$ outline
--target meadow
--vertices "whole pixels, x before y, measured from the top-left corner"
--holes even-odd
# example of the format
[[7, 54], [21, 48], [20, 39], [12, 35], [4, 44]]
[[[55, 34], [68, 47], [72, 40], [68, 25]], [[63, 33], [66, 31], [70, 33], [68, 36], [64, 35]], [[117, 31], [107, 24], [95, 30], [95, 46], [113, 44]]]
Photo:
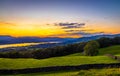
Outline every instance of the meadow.
[[119, 62], [104, 55], [107, 54], [112, 53], [113, 51], [114, 55], [119, 55], [120, 53], [119, 48], [120, 50], [120, 45], [116, 45], [114, 46], [103, 48], [99, 50], [100, 52], [101, 53], [97, 56], [82, 56], [82, 54], [81, 53], [77, 53], [65, 56], [58, 57], [54, 57], [45, 59], [38, 59], [26, 58], [28, 59], [24, 58], [19, 58], [15, 59], [5, 58], [0, 58], [0, 69], [16, 69], [31, 68], [43, 67], [54, 66], [64, 66], [75, 65], [90, 64], [106, 63], [115, 63]]
[[63, 57], [57, 57], [45, 59], [14, 59], [0, 58], [0, 69], [16, 69], [31, 68], [45, 67], [52, 66], [68, 66], [77, 65], [88, 64], [92, 64], [107, 63], [117, 63], [117, 61], [110, 58], [106, 56], [96, 56], [92, 57], [86, 56], [68, 56]]
[[[104, 48], [103, 48], [99, 50], [100, 52], [98, 56], [83, 56], [82, 53], [77, 53], [65, 56], [58, 57], [54, 57], [45, 59], [41, 59], [23, 58], [12, 59], [8, 58], [0, 58], [0, 69], [16, 69], [33, 68], [43, 67], [56, 66], [73, 66], [85, 64], [98, 64], [103, 63], [107, 64], [108, 63], [117, 63], [119, 62], [104, 55], [110, 53], [114, 52], [113, 53], [114, 55], [118, 55], [119, 57], [120, 53], [119, 48], [120, 50], [120, 45], [114, 45], [116, 46], [112, 46]], [[99, 76], [106, 76], [107, 72], [109, 74], [119, 74], [120, 68], [111, 68], [107, 69], [95, 69], [87, 70], [73, 71], [75, 70], [71, 71], [63, 71], [47, 72], [27, 74], [23, 74], [13, 75], [16, 76], [34, 76], [32, 75], [37, 76], [72, 76], [70, 75], [75, 76], [73, 75], [78, 76], [85, 76], [90, 75], [88, 76], [93, 76], [93, 74], [95, 74]], [[97, 72], [99, 73], [96, 73]]]

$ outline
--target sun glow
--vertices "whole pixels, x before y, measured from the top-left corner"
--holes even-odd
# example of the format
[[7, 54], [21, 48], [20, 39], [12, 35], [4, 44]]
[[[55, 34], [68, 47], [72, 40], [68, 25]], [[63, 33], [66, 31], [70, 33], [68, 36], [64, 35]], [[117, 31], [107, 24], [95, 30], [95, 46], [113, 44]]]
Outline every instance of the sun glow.
[[[45, 37], [60, 37], [64, 38], [67, 37], [71, 37], [75, 38], [82, 37], [82, 35], [78, 34], [79, 35], [75, 34], [71, 34], [75, 32], [66, 32], [66, 30], [61, 28], [60, 26], [56, 26], [53, 24], [34, 24], [36, 23], [32, 24], [28, 24], [24, 23], [26, 24], [21, 23], [23, 24], [15, 23], [6, 23], [0, 22], [0, 35], [10, 35], [16, 37], [26, 36], [30, 36]], [[94, 24], [96, 25], [92, 25], [90, 28], [90, 25], [87, 25], [83, 28], [79, 28], [67, 29], [70, 30], [87, 30], [83, 32], [91, 33], [100, 32], [102, 31], [106, 33], [111, 33], [115, 34], [119, 33], [119, 31], [118, 27], [109, 27], [103, 26], [105, 27], [100, 27], [100, 25], [96, 24], [98, 25]], [[94, 30], [89, 30], [89, 29], [93, 29]], [[109, 24], [104, 24], [107, 25]]]
[[15, 37], [24, 36], [32, 36], [45, 37], [55, 35], [61, 34], [65, 34], [64, 29], [63, 31], [60, 27], [52, 25], [41, 24], [43, 25], [39, 24], [41, 25], [36, 24], [32, 25], [34, 24], [29, 24], [25, 25], [27, 24], [23, 25], [15, 24], [15, 26], [9, 24], [1, 23], [0, 26], [0, 30], [1, 30], [0, 34], [6, 35], [10, 35]]

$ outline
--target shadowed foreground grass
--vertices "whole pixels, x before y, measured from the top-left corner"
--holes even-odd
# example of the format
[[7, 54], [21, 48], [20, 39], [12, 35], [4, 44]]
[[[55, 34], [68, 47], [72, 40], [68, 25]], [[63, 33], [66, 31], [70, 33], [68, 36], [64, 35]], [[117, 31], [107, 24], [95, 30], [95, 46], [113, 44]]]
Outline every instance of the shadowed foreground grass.
[[6, 76], [120, 76], [120, 68], [106, 68], [102, 69], [94, 69], [86, 70], [82, 70], [78, 71], [80, 70], [66, 71], [60, 71], [48, 72], [34, 73], [24, 74], [10, 75], [3, 75]]
[[120, 76], [120, 68], [107, 68], [109, 69], [105, 68], [107, 69], [94, 69], [86, 70], [82, 70], [76, 75], [74, 76]]

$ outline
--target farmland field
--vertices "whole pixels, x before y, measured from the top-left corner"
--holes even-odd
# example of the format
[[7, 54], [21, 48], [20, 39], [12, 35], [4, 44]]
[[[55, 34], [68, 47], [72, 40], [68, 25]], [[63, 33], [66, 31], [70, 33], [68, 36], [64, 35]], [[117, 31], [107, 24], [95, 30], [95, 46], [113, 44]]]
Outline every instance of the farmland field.
[[76, 65], [88, 64], [92, 64], [107, 63], [114, 63], [118, 62], [106, 56], [96, 56], [92, 57], [86, 56], [72, 56], [68, 57], [66, 56], [64, 57], [57, 57], [45, 59], [39, 59], [41, 60], [37, 59], [14, 59], [0, 58], [0, 69], [16, 69], [31, 68], [43, 67], [52, 66], [61, 66]]
[[[113, 46], [105, 48], [100, 49], [100, 54], [97, 56], [82, 56], [82, 54], [81, 53], [77, 53], [65, 56], [57, 57], [50, 58], [44, 59], [38, 59], [26, 58], [28, 59], [24, 58], [13, 59], [7, 58], [0, 58], [0, 69], [18, 69], [31, 68], [35, 68], [56, 66], [73, 66], [85, 64], [95, 64], [106, 63], [104, 64], [113, 63], [117, 63], [119, 62], [106, 56], [103, 54], [112, 53], [113, 51], [114, 55], [118, 55], [118, 56], [120, 55], [119, 51], [120, 47], [120, 45], [116, 45], [118, 46]], [[84, 76], [86, 75], [93, 76], [93, 74], [105, 76], [108, 74], [111, 74], [115, 76], [115, 75], [119, 74], [120, 70], [120, 68], [110, 68], [112, 69], [108, 68], [110, 69], [95, 69], [87, 70], [73, 71], [75, 70], [71, 71], [62, 70], [64, 71], [47, 72], [34, 73], [30, 74], [25, 74], [13, 75], [16, 76], [34, 76], [32, 75], [37, 76], [69, 76], [73, 75], [78, 76]], [[9, 76], [14, 76], [12, 75], [6, 75]]]

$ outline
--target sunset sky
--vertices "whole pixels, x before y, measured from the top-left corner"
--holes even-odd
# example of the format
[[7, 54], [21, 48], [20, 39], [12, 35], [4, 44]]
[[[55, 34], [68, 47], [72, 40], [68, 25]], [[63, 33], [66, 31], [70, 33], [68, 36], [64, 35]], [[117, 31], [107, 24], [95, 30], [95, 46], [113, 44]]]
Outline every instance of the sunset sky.
[[0, 0], [0, 35], [8, 35], [16, 37], [27, 36], [49, 37], [78, 37], [94, 35], [105, 34], [116, 34], [120, 33], [120, 0]]

